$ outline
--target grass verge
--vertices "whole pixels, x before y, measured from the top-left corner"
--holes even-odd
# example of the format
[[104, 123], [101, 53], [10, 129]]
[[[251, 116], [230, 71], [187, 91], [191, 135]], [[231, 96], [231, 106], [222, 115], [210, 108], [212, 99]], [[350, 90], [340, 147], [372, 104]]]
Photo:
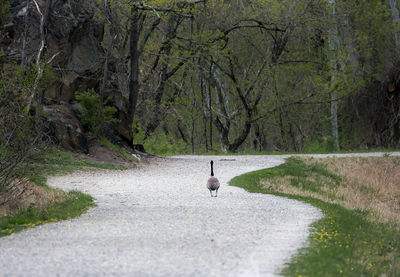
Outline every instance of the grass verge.
[[61, 174], [66, 174], [71, 173], [76, 170], [82, 170], [90, 168], [118, 170], [123, 170], [128, 168], [120, 165], [106, 164], [99, 164], [73, 158], [69, 153], [50, 148], [40, 154], [30, 155], [27, 160], [27, 167], [24, 174], [29, 180], [37, 185], [41, 186], [45, 186], [47, 178], [46, 176]]
[[188, 151], [184, 152], [173, 152], [165, 154], [163, 153], [154, 153], [161, 156], [170, 156], [189, 155], [212, 156], [231, 156], [252, 155], [256, 156], [261, 155], [276, 155], [280, 156], [287, 155], [316, 155], [323, 154], [321, 155], [330, 154], [342, 154], [365, 153], [382, 153], [382, 157], [389, 157], [395, 152], [399, 152], [399, 149], [384, 149], [379, 148], [375, 149], [352, 149], [350, 150], [342, 149], [338, 151], [302, 151], [298, 152], [294, 151], [254, 151], [252, 150], [240, 152], [228, 152], [224, 153], [220, 151], [209, 151], [196, 153], [192, 153]]
[[5, 216], [0, 218], [0, 237], [31, 227], [50, 222], [55, 222], [79, 216], [80, 215], [94, 205], [93, 198], [89, 195], [76, 191], [72, 191], [67, 193], [63, 201], [49, 204], [40, 209], [33, 206], [26, 208], [11, 216]]
[[27, 164], [20, 176], [28, 181], [25, 182], [26, 195], [22, 195], [15, 199], [10, 207], [3, 208], [8, 211], [6, 216], [0, 216], [0, 237], [19, 231], [26, 228], [32, 227], [49, 222], [54, 222], [79, 216], [84, 212], [95, 205], [92, 196], [77, 191], [65, 192], [57, 189], [51, 188], [46, 185], [47, 177], [53, 175], [70, 173], [76, 170], [83, 170], [91, 168], [121, 170], [127, 167], [108, 164], [98, 164], [75, 159], [69, 153], [50, 148], [40, 154], [30, 155], [27, 159]]
[[[287, 276], [400, 276], [400, 232], [397, 224], [388, 222], [385, 223], [372, 219], [370, 210], [356, 208], [352, 209], [341, 206], [343, 196], [335, 193], [335, 189], [345, 185], [346, 177], [334, 172], [321, 162], [308, 163], [298, 158], [289, 158], [284, 165], [273, 168], [256, 171], [239, 176], [230, 181], [230, 185], [241, 187], [250, 192], [265, 193], [291, 198], [306, 202], [321, 209], [325, 216], [313, 224], [308, 245], [300, 250], [298, 254], [287, 264], [282, 273]], [[291, 186], [292, 190], [283, 189]], [[271, 185], [279, 182], [279, 185]]]

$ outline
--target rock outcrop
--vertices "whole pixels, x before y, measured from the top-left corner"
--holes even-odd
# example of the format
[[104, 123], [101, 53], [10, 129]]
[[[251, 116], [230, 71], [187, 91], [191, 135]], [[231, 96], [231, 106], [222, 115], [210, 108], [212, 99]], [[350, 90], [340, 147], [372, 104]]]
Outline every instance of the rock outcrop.
[[50, 106], [44, 106], [44, 111], [47, 115], [49, 123], [49, 134], [55, 143], [59, 144], [66, 149], [70, 150], [74, 150], [81, 149], [85, 154], [89, 153], [87, 138], [84, 134], [82, 125], [79, 121], [75, 116], [72, 111], [68, 106], [64, 105], [52, 105]]
[[[49, 119], [55, 136], [61, 145], [69, 149], [73, 148], [86, 152], [85, 135], [72, 108], [75, 102], [75, 91], [85, 91], [91, 88], [98, 89], [102, 75], [104, 59], [104, 51], [102, 44], [104, 33], [104, 25], [94, 20], [94, 1], [86, 0], [52, 0], [47, 23], [46, 46], [42, 60], [48, 60], [55, 55], [51, 64], [57, 79], [45, 90], [45, 102], [58, 105], [45, 108], [53, 115]], [[14, 62], [27, 65], [35, 63], [40, 43], [40, 17], [33, 1], [10, 0], [10, 16], [0, 27], [1, 34], [0, 39], [0, 53], [6, 62]], [[124, 118], [127, 111], [127, 99], [119, 92], [107, 92], [113, 96], [114, 104], [118, 110], [119, 123], [110, 127], [114, 130], [113, 134], [123, 137], [129, 135], [127, 122]], [[48, 1], [38, 0], [39, 7], [43, 12]], [[55, 115], [56, 111], [61, 113]]]

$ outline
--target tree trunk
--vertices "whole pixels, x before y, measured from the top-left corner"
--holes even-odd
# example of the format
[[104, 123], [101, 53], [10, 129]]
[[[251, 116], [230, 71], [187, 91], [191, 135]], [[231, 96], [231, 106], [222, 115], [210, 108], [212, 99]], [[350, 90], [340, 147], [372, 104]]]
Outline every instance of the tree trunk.
[[336, 150], [340, 150], [339, 141], [338, 127], [337, 100], [337, 95], [335, 91], [336, 77], [338, 69], [337, 66], [338, 62], [338, 58], [337, 58], [339, 46], [338, 34], [336, 12], [336, 4], [335, 0], [329, 0], [330, 10], [330, 16], [332, 25], [329, 32], [328, 43], [329, 41], [330, 60], [332, 65], [331, 72], [330, 89], [331, 87], [331, 118], [332, 136], [334, 140], [334, 143]]
[[[43, 13], [40, 8], [36, 0], [34, 0], [34, 3], [38, 12], [40, 16], [40, 40], [41, 40], [39, 49], [36, 58], [36, 62], [37, 72], [32, 91], [28, 98], [26, 110], [28, 114], [32, 105], [33, 100], [40, 90], [40, 81], [42, 77], [43, 73], [43, 67], [41, 63], [43, 54], [44, 54], [46, 42], [46, 32], [47, 20], [52, 0], [47, 0], [46, 3], [45, 12]], [[42, 95], [39, 95], [39, 99], [37, 108], [38, 112], [38, 118], [41, 114], [41, 110], [42, 102], [41, 104]]]
[[26, 57], [25, 51], [26, 45], [26, 40], [28, 29], [28, 25], [27, 23], [29, 14], [30, 6], [30, 0], [28, 0], [26, 4], [26, 13], [24, 17], [24, 30], [22, 42], [21, 60], [20, 64], [23, 69], [25, 67]]
[[[150, 121], [146, 127], [145, 135], [145, 139], [151, 135], [156, 129], [159, 126], [162, 116], [159, 111], [160, 107], [167, 83], [168, 79], [178, 70], [176, 69], [171, 70], [174, 73], [168, 72], [169, 64], [169, 57], [171, 50], [171, 41], [176, 37], [177, 27], [180, 23], [178, 21], [176, 27], [175, 24], [177, 20], [174, 16], [170, 16], [166, 28], [166, 38], [162, 45], [160, 52], [160, 56], [163, 52], [166, 57], [162, 60], [161, 64], [159, 84], [154, 97], [154, 106], [152, 110]], [[180, 66], [178, 63], [178, 69]]]
[[[43, 42], [44, 40], [44, 45], [48, 42], [46, 37], [47, 33], [48, 17], [52, 3], [52, 0], [47, 0], [46, 7], [43, 19], [43, 30], [41, 30], [41, 35]], [[37, 103], [37, 115], [40, 120], [42, 113], [42, 108], [44, 100], [44, 93], [43, 89], [40, 89], [40, 84], [38, 84], [37, 91], [38, 96]], [[45, 46], [41, 55], [44, 56], [44, 55], [46, 51], [46, 46]], [[43, 67], [41, 70], [41, 76], [43, 73]], [[38, 77], [41, 78], [41, 77], [42, 76]]]
[[231, 152], [236, 152], [241, 145], [243, 144], [247, 137], [250, 132], [251, 128], [251, 123], [250, 119], [248, 119], [245, 124], [243, 128], [241, 129], [240, 134], [235, 140], [233, 143], [228, 146], [228, 150]]
[[[107, 82], [108, 78], [108, 70], [109, 58], [115, 41], [117, 37], [117, 32], [119, 32], [115, 30], [115, 26], [110, 29], [115, 31], [110, 31], [111, 38], [108, 46], [106, 49], [105, 58], [103, 68], [103, 79], [100, 88], [99, 93], [100, 97], [99, 102], [99, 107], [98, 122], [99, 130], [98, 128], [99, 135], [102, 135], [104, 131], [103, 112], [104, 104], [104, 95]], [[111, 12], [108, 1], [104, 0], [104, 3], [105, 13], [108, 18], [108, 21], [112, 24], [114, 23], [114, 19], [111, 13]]]
[[[338, 20], [340, 20], [340, 25], [342, 29], [343, 39], [342, 37], [344, 47], [346, 48], [346, 52], [348, 53], [349, 57], [349, 61], [351, 65], [353, 73], [353, 78], [355, 82], [357, 82], [361, 79], [360, 72], [360, 58], [358, 53], [357, 52], [357, 47], [353, 41], [353, 40], [355, 36], [354, 32], [351, 27], [349, 21], [349, 15], [345, 13], [340, 13], [342, 14], [338, 14]], [[344, 68], [341, 69], [344, 70]]]
[[213, 71], [212, 76], [216, 94], [216, 108], [218, 112], [219, 116], [216, 116], [215, 120], [215, 124], [220, 134], [221, 151], [225, 153], [228, 150], [230, 142], [229, 143], [230, 120], [225, 104], [225, 92], [220, 72], [218, 68]]
[[98, 118], [99, 130], [99, 134], [102, 135], [104, 130], [103, 131], [104, 125], [103, 118], [104, 98], [105, 89], [108, 77], [108, 67], [110, 52], [112, 48], [114, 39], [112, 38], [109, 45], [108, 49], [106, 49], [106, 51], [103, 69], [103, 79], [100, 88], [99, 95], [100, 93], [99, 106], [99, 113]]
[[[389, 0], [389, 3], [392, 15], [393, 22], [395, 26], [395, 29], [398, 30], [399, 26], [398, 27], [399, 21], [399, 10], [397, 4], [397, 0]], [[396, 50], [399, 51], [400, 41], [400, 31], [396, 31], [394, 35], [395, 35], [395, 40]]]
[[209, 116], [208, 112], [209, 110], [208, 103], [209, 103], [206, 85], [205, 82], [204, 73], [201, 68], [201, 66], [199, 66], [199, 75], [198, 73], [199, 78], [201, 95], [202, 103], [203, 126], [203, 135], [205, 142], [205, 148], [207, 153], [209, 149], [208, 144], [207, 125]]
[[132, 145], [133, 143], [133, 134], [132, 125], [133, 125], [137, 102], [139, 91], [139, 53], [138, 49], [139, 33], [139, 21], [141, 16], [137, 8], [133, 7], [131, 12], [130, 41], [130, 69], [129, 92], [129, 109], [128, 113], [129, 131], [129, 138]]
[[[208, 95], [209, 106], [208, 104], [210, 118], [209, 123], [209, 133], [210, 149], [213, 150], [213, 131], [212, 133], [213, 126], [213, 122], [212, 105], [212, 96], [211, 87], [211, 83], [209, 80], [208, 85], [208, 91], [209, 97]], [[210, 75], [212, 74], [210, 69]]]

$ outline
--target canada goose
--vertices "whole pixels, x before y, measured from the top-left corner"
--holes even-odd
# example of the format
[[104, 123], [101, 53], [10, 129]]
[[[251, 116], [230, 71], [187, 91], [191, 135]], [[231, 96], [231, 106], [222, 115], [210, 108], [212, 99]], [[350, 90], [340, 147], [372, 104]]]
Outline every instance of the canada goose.
[[214, 178], [213, 165], [214, 162], [211, 159], [210, 165], [211, 163], [211, 176], [213, 176], [209, 178], [207, 183], [207, 187], [210, 191], [210, 194], [212, 198], [213, 196], [212, 191], [216, 190], [216, 194], [215, 197], [217, 197], [217, 192], [220, 186], [220, 184], [217, 178], [215, 176]]

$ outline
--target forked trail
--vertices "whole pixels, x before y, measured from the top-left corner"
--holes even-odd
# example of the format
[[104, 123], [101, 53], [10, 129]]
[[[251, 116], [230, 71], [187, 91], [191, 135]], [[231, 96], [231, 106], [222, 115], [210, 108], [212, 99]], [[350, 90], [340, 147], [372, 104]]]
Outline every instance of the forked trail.
[[[128, 171], [107, 171], [79, 172], [66, 176], [53, 177], [48, 180], [50, 185], [66, 190], [76, 189], [93, 195], [96, 199], [97, 206], [78, 218], [57, 223], [50, 223], [20, 232], [0, 239], [0, 276], [212, 276], [266, 276], [277, 275], [284, 263], [306, 242], [310, 224], [323, 215], [316, 208], [301, 202], [274, 196], [248, 193], [239, 188], [227, 186], [227, 182], [232, 178], [243, 173], [263, 168], [276, 166], [284, 162], [284, 156], [183, 156], [164, 159], [156, 159], [148, 165]], [[214, 160], [214, 173], [221, 184], [217, 197], [211, 197], [206, 185], [210, 172], [210, 159]]]

